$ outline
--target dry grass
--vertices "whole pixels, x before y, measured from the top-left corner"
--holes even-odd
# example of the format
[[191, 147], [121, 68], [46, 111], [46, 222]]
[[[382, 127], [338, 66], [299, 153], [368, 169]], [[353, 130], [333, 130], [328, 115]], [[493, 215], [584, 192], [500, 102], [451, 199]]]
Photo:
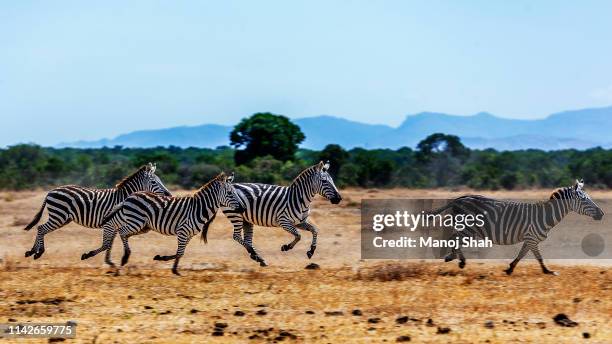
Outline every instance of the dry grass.
[[30, 219], [23, 217], [15, 217], [12, 223], [13, 226], [19, 227], [23, 227], [30, 223], [31, 219]]
[[421, 263], [389, 263], [384, 265], [370, 266], [365, 268], [359, 269], [356, 276], [356, 280], [369, 281], [380, 281], [384, 282], [389, 281], [403, 281], [412, 278], [422, 277], [426, 271]]
[[[141, 269], [123, 272], [117, 277], [103, 269], [89, 268], [47, 268], [43, 276], [38, 269], [23, 268], [0, 272], [1, 284], [0, 318], [4, 321], [46, 321], [75, 320], [78, 324], [78, 342], [118, 342], [133, 343], [206, 340], [210, 342], [245, 341], [253, 337], [259, 342], [279, 340], [283, 332], [289, 333], [284, 340], [314, 342], [345, 342], [394, 341], [401, 336], [409, 336], [416, 342], [505, 342], [509, 341], [573, 343], [582, 339], [582, 333], [587, 332], [595, 342], [605, 342], [612, 337], [612, 321], [611, 274], [602, 267], [566, 267], [558, 278], [542, 275], [536, 266], [528, 266], [512, 277], [504, 276], [499, 267], [482, 266], [456, 274], [444, 274], [457, 268], [424, 262], [417, 268], [387, 267], [385, 263], [367, 264], [357, 273], [348, 268], [285, 272], [274, 268], [255, 272], [188, 270], [181, 278], [173, 276], [166, 270]], [[570, 328], [555, 325], [553, 316], [563, 312], [580, 325]], [[217, 323], [226, 323], [222, 337], [213, 337]], [[449, 328], [450, 333], [439, 333], [438, 328]], [[485, 328], [487, 321], [494, 325], [493, 329]], [[380, 276], [373, 271], [387, 271]]]
[[[321, 229], [317, 251], [312, 261], [320, 265], [321, 270], [305, 270], [310, 237], [306, 235], [293, 251], [280, 253], [280, 246], [292, 238], [279, 229], [255, 229], [255, 244], [270, 266], [264, 269], [249, 259], [244, 249], [232, 241], [230, 224], [221, 216], [211, 227], [208, 246], [193, 240], [182, 263], [183, 278], [174, 276], [169, 272], [171, 263], [153, 262], [154, 254], [174, 252], [176, 243], [173, 238], [151, 233], [131, 239], [133, 251], [130, 263], [116, 276], [103, 266], [101, 255], [89, 261], [79, 261], [81, 253], [100, 244], [99, 231], [71, 225], [47, 236], [47, 253], [39, 260], [24, 259], [23, 252], [31, 247], [35, 233], [23, 231], [14, 219], [30, 219], [37, 210], [44, 194], [40, 192], [13, 193], [9, 203], [0, 192], [0, 321], [36, 321], [55, 322], [73, 320], [78, 323], [77, 342], [97, 343], [238, 342], [395, 342], [400, 336], [409, 336], [413, 342], [501, 343], [505, 342], [572, 343], [583, 341], [583, 333], [589, 333], [591, 342], [612, 342], [612, 273], [606, 265], [593, 266], [549, 265], [562, 274], [556, 277], [541, 274], [538, 264], [526, 262], [519, 265], [510, 278], [502, 272], [507, 262], [496, 264], [469, 261], [466, 269], [460, 271], [454, 263], [403, 261], [360, 261], [359, 211], [354, 204], [335, 207], [318, 200], [312, 215], [314, 221]], [[347, 190], [344, 195], [354, 202], [362, 198], [449, 197], [454, 195], [442, 190], [394, 190]], [[563, 312], [579, 324], [575, 327], [563, 327], [554, 323], [553, 316]], [[496, 197], [525, 198], [526, 191]], [[543, 198], [548, 191], [532, 191], [532, 197]], [[115, 260], [120, 254], [120, 243], [115, 244]]]

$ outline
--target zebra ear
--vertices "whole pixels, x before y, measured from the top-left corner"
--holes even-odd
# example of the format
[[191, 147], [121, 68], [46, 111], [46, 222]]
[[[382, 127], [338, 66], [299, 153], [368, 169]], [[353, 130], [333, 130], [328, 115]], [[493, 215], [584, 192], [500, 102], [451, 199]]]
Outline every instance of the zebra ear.
[[155, 173], [156, 169], [156, 163], [149, 163], [150, 167], [150, 171], [151, 173]]
[[328, 159], [323, 166], [322, 171], [326, 172], [329, 168], [330, 167], [330, 163]]
[[322, 161], [320, 161], [317, 166], [318, 169], [321, 170], [324, 168], [324, 162]]
[[574, 188], [575, 190], [582, 189], [582, 188], [584, 184], [582, 180], [580, 180], [576, 179], [575, 182]]
[[233, 183], [235, 175], [233, 171], [227, 178], [226, 181], [229, 183]]

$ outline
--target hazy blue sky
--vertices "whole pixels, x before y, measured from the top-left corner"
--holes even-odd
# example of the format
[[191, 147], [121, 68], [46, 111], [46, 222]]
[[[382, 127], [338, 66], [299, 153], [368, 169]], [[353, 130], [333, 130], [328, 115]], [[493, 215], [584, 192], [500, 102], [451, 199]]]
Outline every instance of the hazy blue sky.
[[206, 123], [232, 124], [255, 111], [270, 111], [296, 117], [329, 114], [372, 123], [399, 124], [407, 114], [428, 111], [468, 114], [485, 111], [506, 117], [535, 118], [563, 110], [612, 105], [612, 1], [580, 1], [290, 1], [98, 1], [19, 1], [0, 3], [0, 146], [20, 142], [50, 143], [107, 137], [134, 130]]

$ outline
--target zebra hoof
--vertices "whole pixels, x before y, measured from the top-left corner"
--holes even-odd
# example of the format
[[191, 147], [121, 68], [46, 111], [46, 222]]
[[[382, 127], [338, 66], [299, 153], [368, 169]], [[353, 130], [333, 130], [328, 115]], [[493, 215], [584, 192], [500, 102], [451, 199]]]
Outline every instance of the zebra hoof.
[[558, 272], [549, 270], [545, 270], [547, 271], [542, 271], [546, 274], [552, 275], [554, 276], [558, 276], [559, 274]]
[[172, 272], [174, 275], [181, 276], [181, 275], [178, 271], [177, 269], [172, 269]]
[[261, 267], [265, 267], [269, 265], [265, 262], [265, 261], [261, 260], [259, 263]]
[[43, 250], [37, 251], [34, 255], [33, 257], [35, 261], [36, 260], [39, 259], [42, 255], [44, 252], [44, 248]]
[[464, 268], [466, 264], [465, 261], [460, 261], [458, 264], [459, 268], [463, 269]]
[[281, 251], [284, 251], [282, 252], [290, 250], [292, 248], [287, 244], [285, 244], [281, 246]]
[[81, 260], [85, 260], [91, 257], [92, 256], [90, 252], [82, 254], [81, 259]]
[[29, 257], [34, 254], [35, 251], [33, 249], [25, 252], [25, 257]]
[[447, 255], [444, 259], [445, 262], [449, 262], [455, 259], [455, 257], [451, 255]]
[[161, 256], [159, 255], [157, 255], [153, 257], [153, 260], [159, 261], [162, 260]]
[[310, 260], [312, 256], [313, 256], [316, 249], [316, 245], [311, 245], [310, 249], [311, 250], [307, 251], [307, 256]]
[[128, 256], [124, 256], [123, 258], [122, 256], [121, 265], [122, 266], [123, 266], [127, 264], [129, 258]]
[[507, 268], [509, 269], [505, 269], [504, 271], [507, 275], [511, 275], [513, 273], [513, 269], [511, 268]]

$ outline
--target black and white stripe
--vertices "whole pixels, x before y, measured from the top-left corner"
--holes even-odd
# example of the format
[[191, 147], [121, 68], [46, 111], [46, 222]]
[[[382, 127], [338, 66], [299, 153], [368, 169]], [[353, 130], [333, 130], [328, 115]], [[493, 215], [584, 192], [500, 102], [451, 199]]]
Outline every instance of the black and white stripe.
[[211, 220], [220, 206], [228, 206], [239, 214], [243, 209], [232, 186], [233, 176], [228, 177], [223, 173], [210, 181], [191, 196], [183, 197], [162, 196], [146, 192], [139, 192], [130, 196], [107, 216], [103, 225], [103, 242], [101, 247], [82, 255], [82, 259], [87, 259], [94, 256], [103, 251], [107, 251], [106, 260], [107, 265], [115, 266], [110, 260], [110, 252], [115, 234], [119, 233], [124, 246], [124, 254], [122, 260], [122, 265], [126, 264], [131, 252], [127, 241], [130, 236], [144, 233], [153, 230], [162, 234], [177, 236], [178, 247], [175, 255], [163, 256], [156, 255], [154, 259], [165, 261], [175, 259], [172, 272], [179, 275], [177, 268], [180, 259], [184, 254], [185, 247], [192, 237], [201, 232], [204, 240], [206, 241], [206, 232]]
[[170, 193], [155, 173], [156, 166], [149, 163], [118, 183], [115, 188], [105, 189], [90, 188], [73, 185], [62, 186], [49, 191], [39, 211], [31, 222], [24, 229], [29, 230], [39, 222], [45, 208], [48, 210], [49, 218], [44, 224], [38, 226], [36, 238], [32, 249], [25, 253], [25, 258], [34, 255], [34, 259], [38, 259], [44, 252], [44, 236], [49, 233], [58, 229], [73, 221], [78, 224], [90, 228], [101, 228], [103, 219], [113, 207], [120, 203], [133, 193], [139, 191], [148, 191], [166, 195], [170, 195]]
[[223, 208], [224, 214], [228, 217], [234, 228], [233, 239], [244, 246], [252, 259], [258, 262], [263, 266], [267, 265], [255, 250], [252, 243], [253, 233], [253, 225], [269, 227], [280, 227], [293, 235], [295, 240], [282, 246], [280, 250], [285, 251], [292, 249], [301, 238], [297, 228], [310, 231], [313, 237], [310, 249], [307, 253], [308, 259], [313, 256], [317, 243], [317, 228], [308, 221], [311, 203], [317, 194], [321, 195], [334, 204], [338, 204], [342, 198], [334, 183], [332, 178], [328, 171], [329, 163], [320, 163], [310, 167], [301, 172], [289, 186], [283, 186], [253, 183], [238, 183], [234, 184], [237, 194], [245, 208], [244, 213], [238, 213], [230, 209]]
[[[591, 217], [596, 220], [602, 220], [603, 212], [583, 189], [583, 181], [576, 181], [576, 185], [558, 189], [551, 194], [548, 201], [536, 203], [528, 203], [496, 200], [480, 196], [465, 196], [455, 199], [433, 213], [440, 213], [450, 208], [454, 214], [483, 214], [485, 218], [483, 227], [474, 226], [466, 228], [453, 234], [452, 239], [459, 237], [459, 243], [463, 237], [482, 238], [489, 238], [494, 244], [505, 245], [510, 245], [524, 242], [518, 255], [511, 263], [506, 273], [510, 275], [520, 260], [530, 251], [534, 254], [545, 274], [556, 274], [545, 266], [537, 244], [546, 239], [550, 230], [555, 226], [571, 211]], [[461, 269], [465, 266], [465, 258], [459, 247], [445, 257], [445, 261], [450, 261], [458, 257]]]

